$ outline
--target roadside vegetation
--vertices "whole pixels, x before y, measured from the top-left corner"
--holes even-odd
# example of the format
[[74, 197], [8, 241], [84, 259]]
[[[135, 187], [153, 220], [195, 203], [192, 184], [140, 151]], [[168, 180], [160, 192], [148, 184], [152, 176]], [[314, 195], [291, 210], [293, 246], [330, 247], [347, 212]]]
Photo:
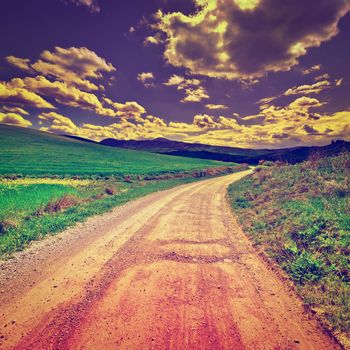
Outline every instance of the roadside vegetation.
[[92, 143], [88, 143], [33, 130], [0, 125], [0, 164], [0, 257], [5, 257], [26, 247], [31, 241], [40, 239], [47, 235], [54, 234], [93, 215], [100, 214], [125, 203], [153, 192], [173, 187], [177, 185], [243, 170], [246, 166], [239, 166], [233, 163], [228, 164], [219, 162], [168, 156], [113, 148]]
[[305, 304], [318, 315], [343, 343], [349, 345], [350, 333], [350, 168], [350, 153], [345, 152], [333, 157], [323, 157], [314, 153], [308, 161], [295, 165], [266, 162], [256, 168], [253, 174], [230, 186], [229, 195], [232, 205], [245, 231], [256, 244], [282, 267], [294, 282]]

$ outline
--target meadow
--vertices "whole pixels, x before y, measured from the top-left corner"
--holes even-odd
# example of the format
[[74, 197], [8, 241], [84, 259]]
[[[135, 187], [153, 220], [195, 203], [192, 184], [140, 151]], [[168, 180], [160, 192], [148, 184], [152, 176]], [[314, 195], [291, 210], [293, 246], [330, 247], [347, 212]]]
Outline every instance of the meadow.
[[268, 162], [256, 168], [254, 174], [230, 186], [229, 193], [232, 206], [246, 232], [257, 246], [285, 270], [294, 283], [308, 308], [319, 315], [328, 327], [336, 333], [343, 342], [349, 344], [350, 334], [350, 169], [350, 153], [345, 152], [336, 157], [324, 157], [314, 154], [308, 161], [295, 165], [290, 165]]
[[93, 143], [84, 142], [31, 129], [26, 129], [12, 126], [0, 125], [0, 175], [11, 174], [27, 176], [77, 176], [81, 177], [114, 176], [160, 175], [166, 173], [183, 173], [213, 167], [222, 166], [221, 162], [180, 157], [174, 157], [146, 152], [114, 148]]
[[220, 162], [160, 155], [144, 152], [119, 149], [81, 141], [29, 129], [0, 125], [0, 238], [0, 257], [6, 257], [13, 253], [26, 247], [30, 242], [61, 231], [68, 227], [93, 215], [101, 214], [117, 206], [150, 193], [212, 176], [217, 176], [242, 170], [246, 167]]

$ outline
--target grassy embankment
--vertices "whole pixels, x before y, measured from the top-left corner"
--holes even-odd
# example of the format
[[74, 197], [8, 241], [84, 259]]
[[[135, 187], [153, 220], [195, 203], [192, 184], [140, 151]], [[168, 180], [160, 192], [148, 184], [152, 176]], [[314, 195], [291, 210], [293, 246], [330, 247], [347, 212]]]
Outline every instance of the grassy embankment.
[[153, 192], [196, 180], [208, 176], [213, 176], [238, 171], [240, 168], [218, 162], [159, 155], [143, 152], [112, 148], [95, 144], [83, 142], [32, 130], [0, 125], [0, 257], [24, 248], [30, 241], [39, 239], [48, 234], [53, 234], [89, 217], [107, 211], [116, 206]]
[[233, 208], [246, 232], [256, 244], [279, 264], [287, 273], [294, 282], [306, 305], [317, 313], [325, 323], [343, 342], [349, 345], [350, 333], [350, 169], [350, 153], [344, 153], [338, 156], [322, 158], [315, 157], [309, 161], [296, 165], [275, 165], [257, 168], [255, 173], [230, 186], [229, 193]]

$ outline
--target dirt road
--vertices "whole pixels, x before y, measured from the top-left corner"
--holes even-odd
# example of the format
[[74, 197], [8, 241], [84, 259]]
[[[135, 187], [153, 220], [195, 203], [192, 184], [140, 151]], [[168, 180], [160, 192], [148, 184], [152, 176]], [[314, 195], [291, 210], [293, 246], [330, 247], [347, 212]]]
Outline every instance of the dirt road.
[[0, 264], [1, 300], [0, 325], [1, 349], [197, 349], [303, 349], [328, 350], [339, 348], [304, 311], [297, 298], [259, 257], [234, 220], [226, 201], [226, 187], [245, 174], [240, 173], [187, 185], [148, 196], [84, 223], [59, 235], [37, 243], [11, 260]]

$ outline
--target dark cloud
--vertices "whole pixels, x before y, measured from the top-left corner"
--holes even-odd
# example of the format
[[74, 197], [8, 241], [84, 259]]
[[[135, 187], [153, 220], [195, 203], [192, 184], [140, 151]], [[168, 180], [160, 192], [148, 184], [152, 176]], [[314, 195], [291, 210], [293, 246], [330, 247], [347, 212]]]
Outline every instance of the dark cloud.
[[[231, 79], [259, 77], [270, 71], [286, 71], [298, 63], [298, 58], [306, 54], [309, 48], [316, 47], [336, 35], [338, 22], [350, 9], [350, 0], [259, 0], [242, 1], [238, 0], [220, 0], [210, 2], [197, 14], [190, 16], [177, 12], [160, 16], [159, 28], [169, 36], [166, 45], [165, 57], [171, 65], [187, 67], [192, 73]], [[202, 5], [204, 1], [196, 0], [197, 4]]]

